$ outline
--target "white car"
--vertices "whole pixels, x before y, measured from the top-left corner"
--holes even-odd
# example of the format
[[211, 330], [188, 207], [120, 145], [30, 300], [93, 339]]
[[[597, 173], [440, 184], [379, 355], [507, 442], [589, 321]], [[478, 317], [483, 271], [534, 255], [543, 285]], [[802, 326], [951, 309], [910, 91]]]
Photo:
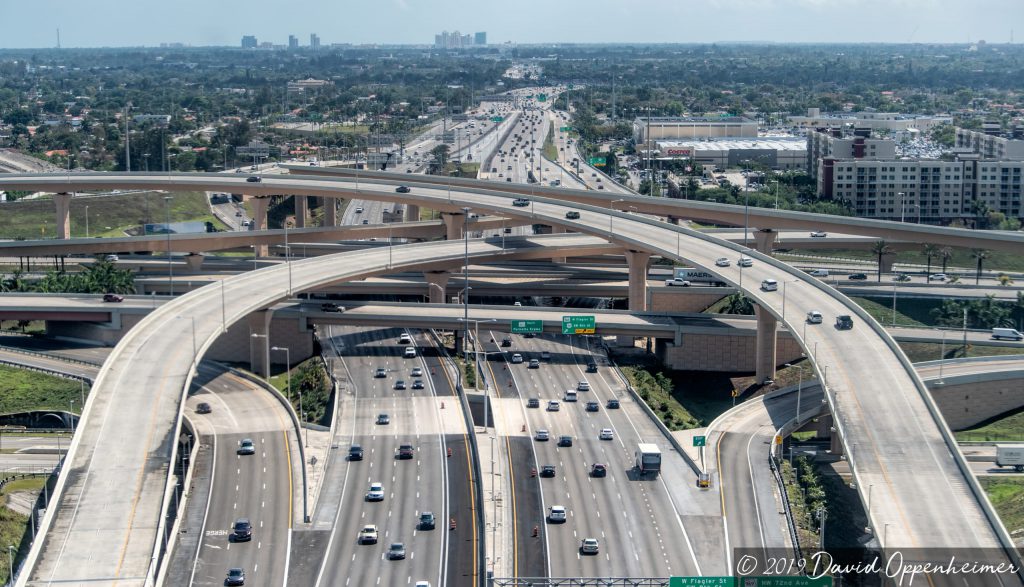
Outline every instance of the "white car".
[[827, 233], [823, 231], [814, 231], [810, 233], [810, 237], [818, 238], [822, 238], [827, 237]]
[[554, 505], [550, 507], [550, 511], [548, 517], [549, 522], [554, 523], [564, 523], [567, 519], [566, 510], [564, 506], [558, 505]]
[[820, 311], [812, 310], [807, 313], [806, 318], [807, 323], [814, 324], [821, 324], [823, 321], [823, 316]]
[[365, 525], [360, 531], [358, 535], [358, 540], [359, 544], [376, 544], [378, 541], [378, 530], [376, 525]]
[[366, 494], [366, 501], [383, 501], [385, 496], [382, 483], [374, 482], [370, 484], [369, 489]]
[[715, 261], [715, 265], [719, 267], [727, 267], [731, 264], [728, 258], [722, 257], [723, 258], [719, 258]]
[[539, 441], [548, 441], [550, 438], [549, 430], [545, 429], [538, 429], [535, 435], [535, 439]]
[[614, 436], [613, 430], [609, 428], [603, 428], [599, 434], [599, 440], [613, 440]]
[[948, 280], [948, 276], [943, 273], [937, 273], [929, 276], [927, 281], [935, 281], [944, 282]]
[[415, 358], [416, 356], [416, 351], [415, 347], [410, 346], [405, 348], [404, 353], [404, 358]]
[[524, 360], [522, 355], [518, 353], [514, 353], [511, 358], [511, 362], [514, 364], [518, 364], [523, 363]]
[[402, 333], [399, 338], [398, 344], [410, 345], [412, 342], [411, 336], [407, 333]]
[[582, 554], [593, 554], [595, 555], [599, 553], [599, 541], [595, 538], [586, 538], [582, 541], [580, 550]]
[[808, 272], [809, 275], [816, 277], [828, 277], [830, 272], [826, 269], [815, 269]]
[[737, 261], [737, 266], [742, 267], [752, 267], [753, 261], [750, 257], [741, 256]]
[[577, 391], [586, 392], [586, 391], [590, 391], [590, 386], [588, 381], [582, 380], [578, 382], [577, 387]]
[[364, 208], [362, 207], [356, 207], [354, 212], [357, 214], [360, 214], [364, 212]]
[[778, 291], [778, 284], [777, 280], [771, 279], [766, 279], [761, 282], [761, 290], [766, 291]]
[[665, 285], [668, 286], [689, 287], [691, 284], [691, 282], [680, 278], [675, 278], [671, 279], [665, 280]]

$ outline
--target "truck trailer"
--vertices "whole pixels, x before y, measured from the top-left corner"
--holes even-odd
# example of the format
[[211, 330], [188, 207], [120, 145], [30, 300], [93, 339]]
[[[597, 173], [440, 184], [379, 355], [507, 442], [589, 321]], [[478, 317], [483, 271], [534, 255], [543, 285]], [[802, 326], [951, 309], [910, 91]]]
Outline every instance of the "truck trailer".
[[996, 444], [996, 465], [999, 467], [1005, 467], [1012, 466], [1018, 472], [1024, 472], [1024, 445], [1008, 445]]
[[635, 455], [636, 469], [641, 476], [647, 476], [656, 477], [660, 471], [661, 465], [661, 452], [658, 446], [654, 444], [644, 443], [639, 443]]

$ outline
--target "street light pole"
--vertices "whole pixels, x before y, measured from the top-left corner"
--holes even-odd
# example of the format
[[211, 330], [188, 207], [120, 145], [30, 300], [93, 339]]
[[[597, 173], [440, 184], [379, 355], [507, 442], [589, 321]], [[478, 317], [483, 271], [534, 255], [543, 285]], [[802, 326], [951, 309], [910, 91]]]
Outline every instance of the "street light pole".
[[170, 296], [174, 296], [173, 275], [173, 271], [171, 255], [170, 221], [169, 210], [169, 201], [171, 200], [171, 196], [164, 196], [165, 208], [165, 228], [167, 248], [168, 266], [169, 278]]
[[[269, 350], [278, 351], [282, 351], [286, 353], [286, 381], [287, 397], [290, 404], [291, 402], [291, 385], [290, 362], [290, 350], [286, 347], [280, 347], [274, 346]], [[268, 375], [270, 371], [268, 364]]]
[[86, 238], [89, 238], [90, 234], [89, 225], [89, 206], [85, 204], [85, 226]]

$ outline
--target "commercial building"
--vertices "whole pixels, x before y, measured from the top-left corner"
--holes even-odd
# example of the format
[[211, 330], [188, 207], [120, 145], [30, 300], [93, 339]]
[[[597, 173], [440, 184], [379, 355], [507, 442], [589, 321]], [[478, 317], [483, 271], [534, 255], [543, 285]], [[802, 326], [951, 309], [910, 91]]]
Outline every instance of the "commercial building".
[[309, 78], [304, 80], [290, 81], [287, 84], [287, 91], [290, 93], [296, 93], [322, 89], [324, 87], [333, 85], [332, 81]]
[[241, 42], [241, 47], [254, 49], [258, 46], [258, 42], [256, 37], [251, 35], [247, 35], [242, 37]]
[[660, 140], [671, 140], [758, 137], [757, 121], [742, 117], [637, 117], [633, 124], [634, 139], [637, 145]]
[[[468, 34], [463, 35], [457, 30], [450, 33], [446, 30], [435, 36], [435, 47], [443, 49], [459, 49], [468, 48], [474, 46], [474, 37]], [[486, 33], [484, 33], [484, 42], [486, 39]], [[479, 36], [481, 33], [477, 33]]]
[[896, 144], [894, 140], [872, 138], [870, 129], [864, 128], [851, 129], [835, 128], [820, 128], [808, 132], [806, 136], [806, 172], [813, 178], [818, 180], [821, 186], [820, 167], [821, 161], [826, 158], [841, 159], [869, 159], [890, 160], [896, 158]]
[[965, 149], [978, 154], [983, 158], [1017, 160], [1024, 159], [1024, 126], [1017, 125], [1009, 135], [1002, 134], [1000, 125], [996, 122], [985, 122], [981, 131], [957, 128], [955, 136], [955, 147], [959, 150]]
[[732, 138], [709, 140], [655, 141], [655, 157], [659, 159], [692, 159], [696, 165], [712, 165], [716, 167], [730, 167], [741, 166], [747, 163], [754, 163], [778, 170], [791, 170], [802, 169], [806, 166], [807, 146], [805, 139], [798, 137], [769, 137]]
[[483, 46], [487, 45], [487, 32], [476, 32], [474, 38], [474, 44], [478, 46]]
[[822, 114], [818, 108], [809, 108], [806, 116], [791, 116], [787, 118], [791, 126], [804, 129], [812, 129], [830, 127], [840, 127], [865, 128], [874, 130], [901, 131], [925, 131], [940, 124], [952, 124], [952, 117], [947, 115], [925, 115], [867, 111], [844, 113], [828, 113]]
[[818, 184], [820, 196], [849, 202], [858, 217], [895, 220], [919, 220], [926, 223], [946, 223], [959, 218], [975, 218], [974, 201], [984, 202], [989, 210], [1001, 212], [1010, 217], [1022, 218], [1021, 179], [1024, 161], [985, 160], [973, 152], [956, 155], [955, 161], [925, 160], [824, 159]]
[[288, 35], [288, 45], [289, 49], [293, 50], [299, 48], [299, 43], [298, 38], [294, 35]]
[[320, 44], [321, 44], [319, 36], [314, 33], [310, 33], [310, 46], [312, 50], [317, 51], [320, 49]]

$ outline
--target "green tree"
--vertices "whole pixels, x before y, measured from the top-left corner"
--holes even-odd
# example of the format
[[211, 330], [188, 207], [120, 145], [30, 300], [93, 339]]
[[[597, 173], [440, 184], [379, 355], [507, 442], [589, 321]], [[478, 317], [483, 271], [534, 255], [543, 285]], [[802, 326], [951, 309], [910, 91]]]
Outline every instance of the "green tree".
[[752, 315], [755, 313], [753, 304], [750, 299], [745, 296], [741, 291], [730, 295], [726, 299], [726, 303], [721, 312], [725, 314], [748, 315]]
[[450, 147], [444, 143], [433, 148], [430, 152], [431, 155], [434, 159], [438, 167], [443, 168], [448, 164]]
[[883, 239], [874, 243], [871, 248], [871, 253], [876, 255], [877, 259], [877, 281], [880, 282], [882, 273], [882, 260], [885, 255], [892, 253], [892, 249]]
[[943, 247], [939, 249], [938, 254], [942, 261], [942, 272], [946, 273], [949, 260], [953, 257], [953, 249], [950, 247]]

